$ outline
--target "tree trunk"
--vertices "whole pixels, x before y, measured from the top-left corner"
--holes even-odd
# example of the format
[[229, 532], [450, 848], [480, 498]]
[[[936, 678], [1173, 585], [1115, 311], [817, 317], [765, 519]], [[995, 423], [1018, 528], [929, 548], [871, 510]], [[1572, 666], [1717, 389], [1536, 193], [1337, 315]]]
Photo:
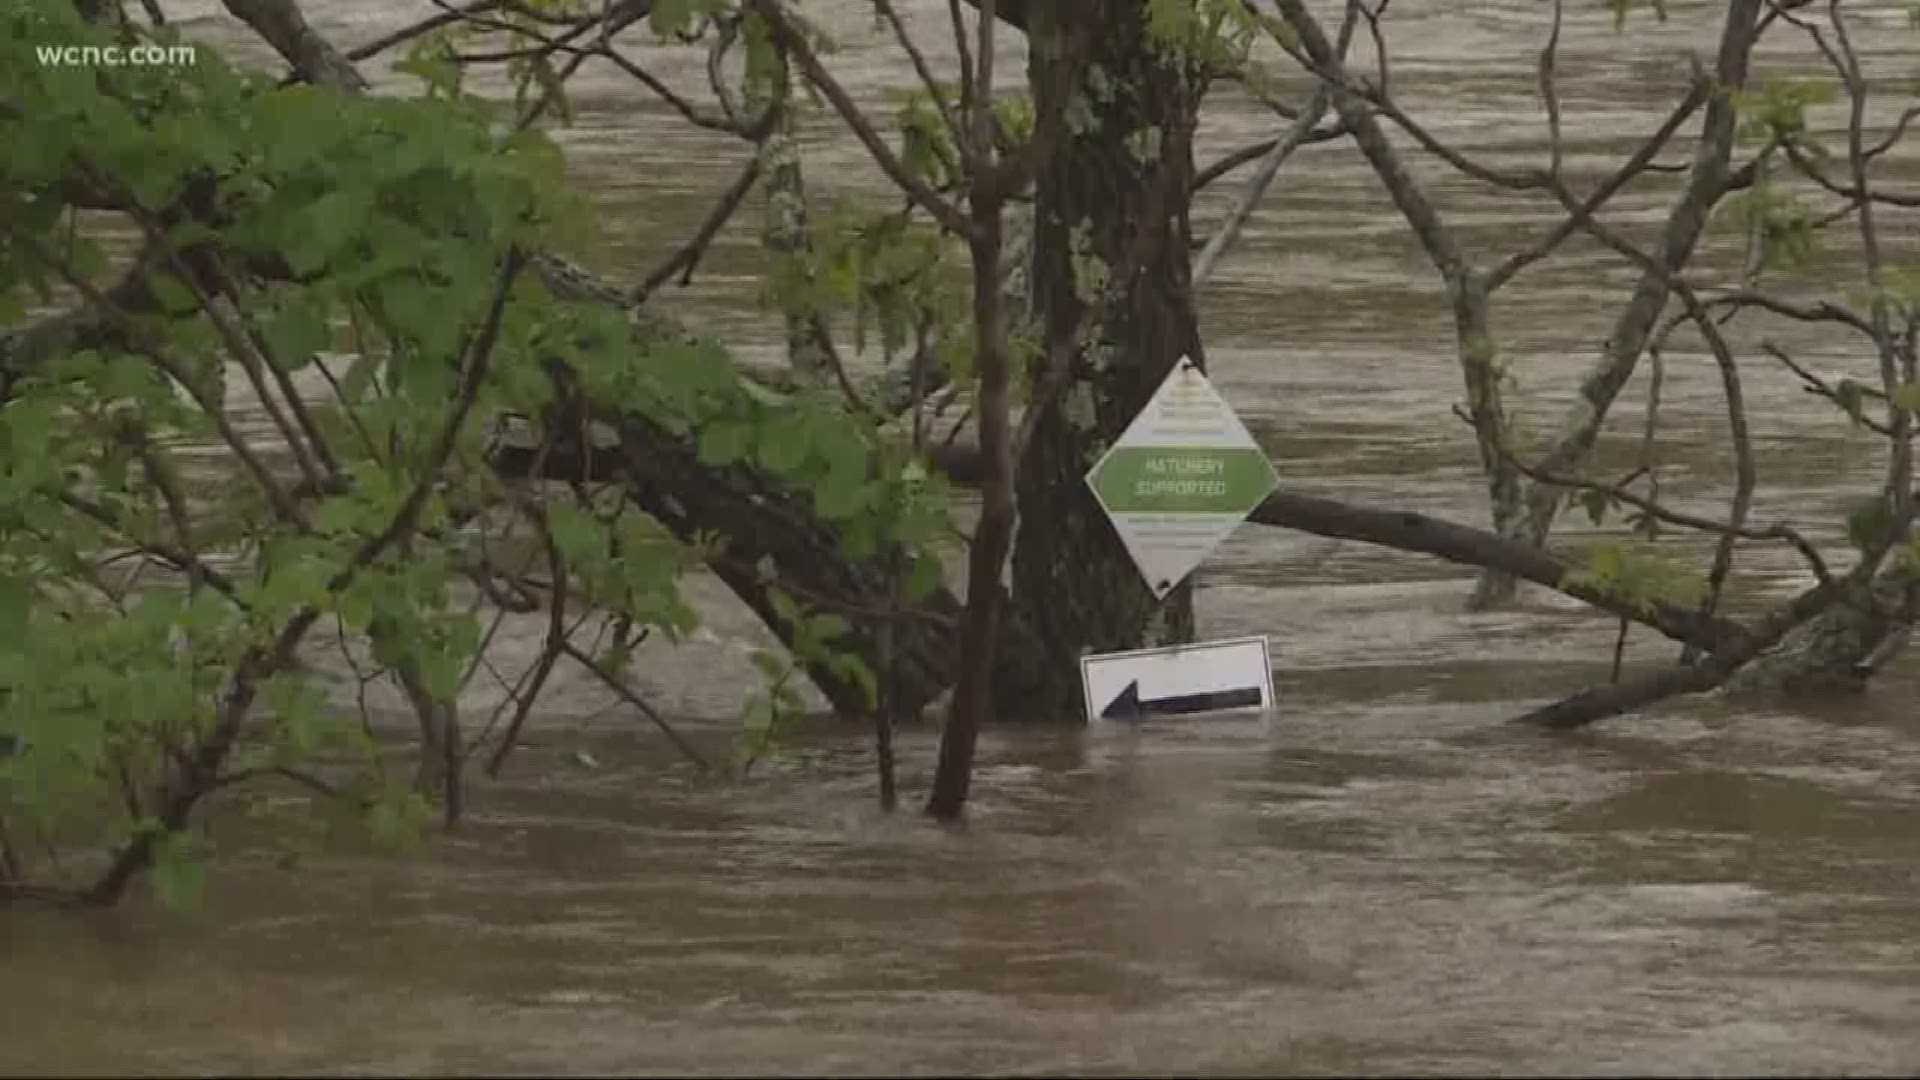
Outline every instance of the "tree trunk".
[[[1144, 6], [1123, 0], [1077, 0], [1057, 5], [1035, 5], [1029, 16], [1030, 81], [1037, 115], [1054, 106], [1067, 109], [1069, 132], [1037, 172], [1030, 302], [1044, 348], [1032, 367], [1037, 385], [1051, 365], [1067, 364], [1063, 391], [1031, 406], [1038, 411], [1018, 474], [1019, 527], [1012, 569], [1014, 608], [999, 655], [999, 715], [1057, 721], [1082, 715], [1077, 661], [1084, 652], [1190, 640], [1194, 630], [1191, 587], [1183, 584], [1156, 602], [1082, 477], [1121, 433], [1182, 355], [1203, 363], [1191, 293], [1188, 195], [1193, 181], [1192, 138], [1201, 92], [1198, 78], [1176, 57], [1148, 39]], [[1068, 27], [1088, 33], [1086, 76], [1063, 91], [1054, 77]]]
[[1727, 681], [1724, 692], [1733, 696], [1771, 698], [1863, 690], [1872, 676], [1905, 646], [1916, 616], [1912, 583], [1897, 569], [1883, 570], [1868, 587], [1853, 589], [1825, 611], [1794, 628], [1775, 647], [1750, 662]]

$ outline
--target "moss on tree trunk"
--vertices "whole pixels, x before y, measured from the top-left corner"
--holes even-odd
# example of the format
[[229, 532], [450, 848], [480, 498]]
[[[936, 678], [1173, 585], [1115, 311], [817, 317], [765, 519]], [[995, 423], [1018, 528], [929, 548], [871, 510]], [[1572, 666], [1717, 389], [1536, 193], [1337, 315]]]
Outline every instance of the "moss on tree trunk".
[[[1059, 393], [1040, 392], [1032, 436], [1018, 474], [1019, 529], [1012, 566], [1014, 612], [999, 656], [1001, 717], [1062, 721], [1081, 716], [1078, 661], [1083, 652], [1190, 640], [1194, 626], [1190, 585], [1156, 602], [1082, 478], [1120, 433], [1184, 354], [1203, 363], [1191, 291], [1188, 195], [1193, 180], [1192, 135], [1202, 87], [1186, 64], [1148, 38], [1143, 5], [1122, 0], [1075, 0], [1034, 9], [1029, 22], [1030, 77], [1037, 113], [1055, 104], [1052, 95], [1067, 94], [1068, 136], [1037, 172], [1030, 297], [1042, 348], [1030, 367], [1042, 387], [1051, 364], [1070, 364]], [[1087, 75], [1074, 86], [1062, 89], [1053, 76], [1066, 32], [1089, 34]]]

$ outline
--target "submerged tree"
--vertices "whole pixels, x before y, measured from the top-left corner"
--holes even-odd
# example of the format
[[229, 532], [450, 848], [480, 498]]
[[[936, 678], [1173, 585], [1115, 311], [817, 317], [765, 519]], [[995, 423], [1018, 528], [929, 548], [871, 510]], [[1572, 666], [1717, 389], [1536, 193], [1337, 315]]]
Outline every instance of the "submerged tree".
[[[1859, 683], [1890, 656], [1915, 616], [1913, 442], [1920, 277], [1885, 241], [1885, 217], [1920, 204], [1874, 175], [1911, 120], [1869, 127], [1870, 92], [1842, 3], [1736, 0], [1717, 6], [1718, 49], [1645, 142], [1585, 191], [1565, 164], [1557, 1], [1536, 74], [1545, 121], [1541, 168], [1502, 172], [1446, 146], [1393, 92], [1388, 5], [1349, 0], [1331, 31], [1296, 0], [869, 1], [915, 88], [891, 116], [856, 101], [807, 8], [780, 0], [477, 0], [348, 50], [314, 32], [293, 0], [226, 0], [289, 65], [286, 80], [235, 69], [207, 50], [191, 69], [65, 68], [36, 62], [38, 44], [173, 39], [162, 6], [27, 0], [0, 26], [0, 701], [0, 891], [111, 903], [146, 868], [169, 890], [186, 884], [200, 804], [243, 781], [291, 780], [397, 839], [438, 807], [455, 823], [471, 756], [502, 769], [560, 663], [581, 666], [674, 739], [678, 735], [624, 677], [635, 641], [693, 630], [678, 575], [709, 568], [781, 639], [746, 715], [745, 753], [762, 749], [809, 679], [839, 713], [873, 720], [883, 801], [893, 802], [892, 724], [953, 689], [929, 811], [951, 818], [966, 804], [975, 738], [987, 719], [1077, 719], [1079, 654], [1191, 637], [1192, 592], [1155, 602], [1080, 480], [1181, 356], [1206, 360], [1193, 298], [1297, 146], [1351, 141], [1446, 285], [1466, 399], [1459, 412], [1485, 469], [1492, 530], [1281, 490], [1254, 521], [1433, 555], [1487, 571], [1476, 602], [1497, 603], [1524, 579], [1680, 642], [1682, 657], [1538, 710], [1531, 720], [1570, 726], [1727, 683], [1792, 688]], [[613, 65], [694, 125], [738, 137], [743, 165], [684, 243], [610, 285], [566, 258], [591, 244], [591, 212], [568, 188], [544, 126], [569, 121], [568, 79], [586, 63]], [[1763, 318], [1815, 321], [1859, 337], [1875, 361], [1866, 378], [1829, 379], [1761, 340], [1760, 354], [1886, 442], [1885, 470], [1849, 521], [1850, 566], [1787, 523], [1755, 524], [1744, 327]], [[1489, 298], [1578, 235], [1601, 242], [1638, 275], [1572, 414], [1553, 432], [1519, 432]], [[1624, 387], [1680, 345], [1693, 335], [1720, 371], [1736, 473], [1723, 519], [1662, 503], [1653, 392], [1638, 467], [1623, 480], [1594, 477], [1589, 460]], [[664, 289], [694, 277], [710, 244], [758, 188], [770, 304], [784, 323], [788, 364], [754, 369], [672, 319]], [[1468, 251], [1407, 161], [1417, 153], [1517, 199], [1550, 200], [1560, 222], [1497, 262]], [[418, 718], [418, 756], [411, 776], [392, 777], [365, 715], [342, 718], [299, 656], [325, 636], [367, 682], [390, 676]], [[795, 122], [809, 108], [829, 113], [863, 148], [900, 198], [857, 200], [810, 177]], [[1743, 621], [1723, 614], [1736, 555], [1751, 543], [1790, 544], [1812, 581], [1796, 599]], [[1196, 169], [1192, 137], [1209, 93], [1252, 92], [1284, 123], [1277, 138]], [[1685, 174], [1651, 249], [1607, 222], [1611, 202], [1651, 174]], [[1858, 286], [1827, 294], [1781, 274], [1837, 228], [1853, 230]], [[1569, 556], [1546, 545], [1567, 500], [1631, 514], [1620, 538]], [[981, 484], [962, 598], [939, 573], [954, 522], [943, 469]], [[1773, 81], [1748, 70], [1767, 33], [1804, 34], [1833, 77]], [[512, 612], [540, 614], [546, 641], [517, 681], [492, 673], [486, 645]], [[978, 437], [972, 463], [930, 439], [924, 417], [969, 389]], [[1736, 279], [1715, 280], [1693, 255], [1718, 218], [1747, 238], [1751, 253]], [[1217, 230], [1196, 246], [1190, 210], [1197, 191], [1257, 162]], [[417, 94], [372, 96], [355, 64], [398, 48]], [[704, 52], [706, 95], [679, 90], [649, 68], [665, 49]], [[456, 706], [482, 670], [509, 689], [504, 705], [477, 728]], [[1715, 538], [1703, 573], [1675, 563], [1659, 542], [1675, 529]], [[1841, 151], [1816, 138], [1807, 111], [1834, 92], [1845, 107]], [[516, 88], [510, 103], [468, 93], [468, 73], [499, 67]], [[229, 382], [261, 402], [266, 430], [242, 430], [228, 404]], [[1026, 36], [1025, 88], [995, 64], [1006, 34]], [[1305, 100], [1280, 100], [1275, 70], [1303, 73]], [[218, 482], [185, 455], [192, 445], [219, 446]], [[1697, 123], [1690, 163], [1660, 160]], [[509, 416], [528, 433], [504, 448], [491, 433]]]

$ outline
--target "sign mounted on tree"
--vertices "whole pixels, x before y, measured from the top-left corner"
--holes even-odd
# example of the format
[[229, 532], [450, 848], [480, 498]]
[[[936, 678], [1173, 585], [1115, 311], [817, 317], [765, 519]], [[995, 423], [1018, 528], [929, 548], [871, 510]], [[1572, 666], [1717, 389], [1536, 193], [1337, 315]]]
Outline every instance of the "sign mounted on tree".
[[1274, 700], [1268, 642], [1264, 636], [1153, 649], [1083, 656], [1081, 665], [1089, 719], [1124, 720], [1228, 710], [1270, 708]]
[[1193, 362], [1183, 357], [1117, 441], [1085, 478], [1156, 597], [1163, 597], [1185, 578], [1278, 484], [1271, 463], [1233, 411]]

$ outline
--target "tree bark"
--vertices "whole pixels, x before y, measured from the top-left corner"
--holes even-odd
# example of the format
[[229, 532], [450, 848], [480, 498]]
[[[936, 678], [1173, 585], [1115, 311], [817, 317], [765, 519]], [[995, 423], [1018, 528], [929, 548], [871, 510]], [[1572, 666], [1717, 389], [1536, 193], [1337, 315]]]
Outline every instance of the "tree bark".
[[[785, 643], [792, 635], [772, 605], [771, 590], [780, 588], [802, 602], [847, 615], [850, 631], [836, 646], [857, 655], [877, 674], [881, 669], [880, 635], [876, 621], [859, 613], [887, 610], [892, 588], [887, 556], [866, 562], [850, 559], [842, 548], [840, 531], [814, 513], [810, 497], [748, 465], [717, 467], [700, 462], [693, 442], [640, 413], [624, 413], [601, 418], [618, 431], [617, 464], [630, 498], [686, 542], [705, 532], [724, 537], [724, 554], [710, 568]], [[916, 606], [904, 608], [890, 642], [895, 706], [902, 715], [914, 715], [953, 682], [960, 604], [950, 591], [941, 588]], [[841, 715], [867, 716], [872, 709], [862, 687], [824, 664], [809, 664], [806, 673]], [[763, 563], [772, 569], [771, 577], [759, 573]]]
[[959, 642], [959, 663], [947, 722], [941, 736], [936, 773], [925, 811], [941, 821], [958, 818], [968, 799], [978, 733], [992, 709], [993, 672], [1004, 598], [1000, 581], [1012, 541], [1015, 518], [1008, 393], [1011, 375], [1005, 302], [999, 279], [1004, 195], [975, 191], [972, 196], [975, 329], [978, 337], [979, 427], [984, 463], [982, 505], [969, 554], [968, 593]]
[[[1687, 265], [1712, 210], [1730, 187], [1729, 169], [1737, 119], [1734, 95], [1745, 88], [1752, 49], [1756, 40], [1762, 0], [1729, 0], [1713, 73], [1714, 82], [1687, 185], [1667, 216], [1656, 253], [1657, 265], [1643, 272], [1626, 307], [1621, 312], [1596, 363], [1581, 379], [1577, 401], [1537, 464], [1539, 472], [1563, 476], [1576, 474], [1595, 442], [1615, 398], [1630, 380], [1667, 304], [1670, 277]], [[1543, 544], [1562, 504], [1563, 489], [1538, 482], [1527, 492], [1525, 516], [1501, 524], [1501, 533]], [[1484, 575], [1475, 592], [1474, 607], [1494, 606], [1512, 597], [1514, 580], [1501, 574]]]
[[[1012, 569], [1014, 609], [998, 672], [1002, 716], [1062, 721], [1081, 716], [1078, 662], [1084, 652], [1188, 641], [1194, 628], [1191, 586], [1180, 585], [1161, 602], [1155, 599], [1082, 479], [1183, 355], [1203, 363], [1190, 285], [1191, 232], [1187, 210], [1193, 178], [1192, 139], [1201, 93], [1198, 77], [1148, 36], [1143, 5], [1122, 0], [1078, 0], [1057, 5], [1033, 5], [1027, 13], [1031, 86], [1037, 114], [1056, 107], [1078, 118], [1036, 174], [1031, 303], [1043, 346], [1031, 369], [1036, 386], [1044, 373], [1065, 365], [1064, 391], [1033, 403], [1032, 435], [1018, 469], [1019, 524]], [[1086, 32], [1087, 74], [1068, 87], [1055, 78], [1068, 30]]]

